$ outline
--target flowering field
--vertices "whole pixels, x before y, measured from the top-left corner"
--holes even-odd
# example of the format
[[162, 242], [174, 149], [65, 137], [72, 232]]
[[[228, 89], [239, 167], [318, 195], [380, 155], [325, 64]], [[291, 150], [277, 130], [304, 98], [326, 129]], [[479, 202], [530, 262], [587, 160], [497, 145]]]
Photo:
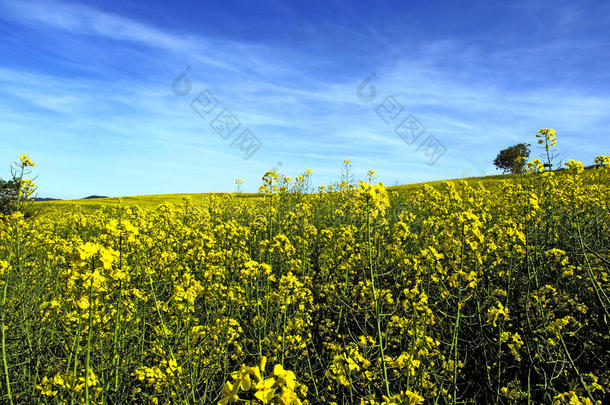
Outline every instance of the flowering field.
[[524, 174], [491, 181], [456, 181], [391, 190], [373, 182], [343, 182], [308, 193], [310, 170], [293, 180], [266, 173], [256, 199], [230, 195], [143, 209], [135, 206], [79, 210], [77, 205], [59, 206], [29, 220], [18, 213], [0, 218], [0, 270], [2, 298], [2, 403], [198, 404], [235, 403], [295, 404], [550, 403], [590, 404], [610, 401], [610, 264], [609, 157], [599, 157], [592, 169], [570, 160], [566, 171], [550, 172], [534, 161]]

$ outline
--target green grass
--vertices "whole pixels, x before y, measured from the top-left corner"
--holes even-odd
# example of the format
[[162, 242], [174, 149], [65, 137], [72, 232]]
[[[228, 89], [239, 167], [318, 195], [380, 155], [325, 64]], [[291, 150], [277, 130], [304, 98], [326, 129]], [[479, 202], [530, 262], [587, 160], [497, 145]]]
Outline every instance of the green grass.
[[77, 207], [87, 212], [96, 210], [106, 207], [133, 206], [137, 206], [141, 208], [153, 208], [166, 203], [175, 205], [179, 205], [184, 203], [185, 198], [189, 199], [191, 203], [204, 203], [209, 200], [212, 196], [221, 196], [231, 194], [239, 198], [251, 198], [259, 196], [255, 193], [192, 193], [190, 194], [181, 193], [177, 194], [168, 194], [146, 195], [119, 197], [113, 197], [88, 199], [45, 201], [34, 203], [43, 211], [50, 211], [72, 207]]
[[[205, 204], [212, 196], [221, 196], [230, 194], [238, 198], [255, 198], [260, 195], [255, 193], [178, 193], [176, 194], [160, 194], [87, 199], [48, 201], [37, 202], [36, 205], [43, 211], [50, 211], [72, 207], [77, 207], [86, 212], [91, 212], [106, 207], [131, 206], [137, 206], [141, 208], [153, 208], [166, 203], [168, 204], [179, 205], [183, 204], [185, 197], [189, 199], [191, 203], [201, 203]], [[462, 178], [415, 183], [388, 187], [388, 191], [396, 191], [400, 192], [407, 191], [418, 188], [425, 185], [429, 185], [435, 187], [440, 185], [445, 182], [466, 181], [470, 183], [477, 182], [481, 182], [487, 185], [495, 182], [513, 177], [511, 174], [494, 175]]]

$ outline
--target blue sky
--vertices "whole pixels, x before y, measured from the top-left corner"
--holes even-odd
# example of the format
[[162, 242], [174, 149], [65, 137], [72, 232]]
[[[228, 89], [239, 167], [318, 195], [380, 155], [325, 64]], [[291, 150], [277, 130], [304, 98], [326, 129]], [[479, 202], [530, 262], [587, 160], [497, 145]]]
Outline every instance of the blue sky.
[[[311, 167], [314, 185], [337, 181], [343, 160], [351, 158], [356, 175], [363, 178], [369, 168], [377, 171], [377, 179], [388, 185], [496, 173], [491, 162], [500, 149], [519, 142], [532, 142], [538, 128], [555, 127], [561, 156], [591, 164], [595, 156], [610, 153], [610, 51], [610, 2], [566, 1], [375, 2], [319, 1], [130, 2], [113, 0], [104, 2], [0, 1], [0, 163], [0, 177], [8, 175], [8, 164], [25, 152], [35, 161], [39, 196], [75, 198], [97, 193], [111, 196], [184, 192], [233, 191], [235, 178], [243, 178], [246, 191], [255, 191], [264, 172], [274, 167], [292, 177]], [[204, 91], [215, 100], [195, 111], [191, 102]], [[241, 124], [218, 127], [228, 111]], [[403, 140], [395, 127], [406, 119], [411, 124]], [[173, 80], [188, 67], [187, 82]]]

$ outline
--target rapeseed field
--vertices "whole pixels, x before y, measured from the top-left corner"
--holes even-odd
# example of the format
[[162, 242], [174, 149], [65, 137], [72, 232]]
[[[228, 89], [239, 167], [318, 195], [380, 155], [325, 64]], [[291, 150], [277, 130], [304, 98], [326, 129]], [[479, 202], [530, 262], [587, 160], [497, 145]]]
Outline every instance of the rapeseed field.
[[[592, 169], [570, 160], [562, 171], [549, 171], [538, 161], [531, 161], [522, 175], [387, 188], [370, 171], [367, 182], [342, 181], [310, 192], [311, 170], [294, 179], [266, 172], [257, 195], [207, 195], [144, 203], [124, 199], [87, 208], [76, 203], [36, 203], [43, 211], [30, 219], [18, 212], [0, 217], [0, 269], [2, 361], [0, 391], [3, 403], [90, 404], [407, 404], [504, 403], [602, 404], [610, 401], [610, 253], [609, 156], [600, 156]], [[24, 198], [28, 197], [29, 182], [23, 184]], [[34, 163], [22, 157], [23, 167]], [[542, 132], [547, 143], [554, 139]]]

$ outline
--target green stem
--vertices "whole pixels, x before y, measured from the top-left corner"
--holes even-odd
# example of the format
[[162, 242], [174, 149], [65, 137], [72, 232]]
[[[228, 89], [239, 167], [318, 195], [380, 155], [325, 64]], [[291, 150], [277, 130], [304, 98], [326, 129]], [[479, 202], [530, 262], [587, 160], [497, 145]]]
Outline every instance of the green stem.
[[[7, 394], [9, 401], [11, 405], [13, 404], [8, 366], [6, 347], [5, 317], [7, 312], [5, 307], [8, 287], [8, 274], [9, 270], [7, 268], [4, 273], [4, 285], [2, 303], [2, 315], [0, 325], [1, 330], [2, 346], [2, 350], [3, 364], [5, 375], [5, 379], [7, 387]], [[9, 257], [9, 264], [10, 262], [10, 255]]]
[[375, 312], [378, 342], [383, 372], [383, 377], [386, 394], [390, 398], [390, 392], [387, 374], [387, 368], [385, 360], [383, 345], [383, 337], [381, 327], [380, 313], [377, 299], [377, 295], [375, 285], [375, 274], [372, 260], [370, 226], [370, 214], [367, 210], [367, 246], [370, 276]]
[[87, 405], [90, 403], [89, 396], [89, 388], [88, 390], [89, 382], [88, 384], [89, 379], [90, 361], [92, 326], [92, 308], [93, 304], [92, 295], [93, 283], [94, 281], [93, 278], [90, 280], [91, 284], [89, 290], [89, 305], [88, 320], [87, 343], [86, 361], [85, 374], [85, 402]]
[[461, 308], [461, 300], [462, 290], [461, 285], [458, 290], [458, 305], [452, 343], [454, 353], [453, 366], [453, 394], [452, 401], [454, 405], [457, 400], [457, 381], [458, 359], [458, 337], [460, 324]]

